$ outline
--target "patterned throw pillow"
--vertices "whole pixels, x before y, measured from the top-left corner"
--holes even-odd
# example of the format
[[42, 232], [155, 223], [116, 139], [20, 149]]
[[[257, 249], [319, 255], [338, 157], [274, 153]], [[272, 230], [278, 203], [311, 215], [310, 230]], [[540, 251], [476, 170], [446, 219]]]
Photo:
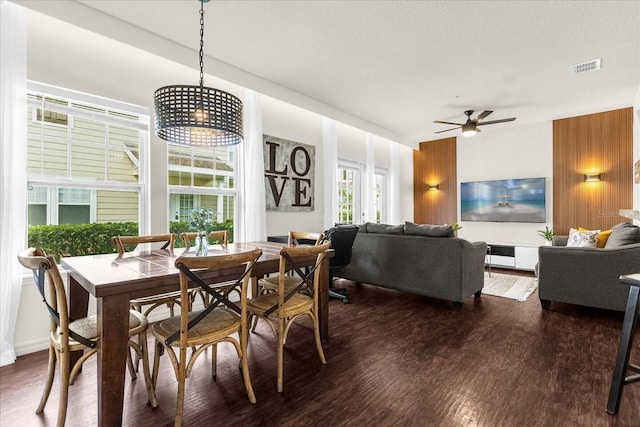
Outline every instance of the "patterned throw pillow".
[[597, 238], [599, 233], [599, 230], [580, 231], [571, 227], [569, 234], [567, 242], [567, 247], [596, 247]]
[[586, 228], [582, 227], [578, 227], [578, 231], [582, 232], [589, 231], [598, 231], [597, 241], [596, 243], [596, 247], [600, 248], [604, 248], [609, 237], [612, 231], [611, 229], [603, 231], [597, 230], [590, 230]]

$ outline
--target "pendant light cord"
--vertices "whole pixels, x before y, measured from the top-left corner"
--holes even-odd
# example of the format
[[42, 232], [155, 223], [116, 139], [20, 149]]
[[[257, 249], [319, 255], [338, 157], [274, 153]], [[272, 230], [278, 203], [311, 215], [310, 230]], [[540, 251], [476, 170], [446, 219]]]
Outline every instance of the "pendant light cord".
[[203, 8], [204, 0], [200, 0], [201, 5], [200, 10], [200, 48], [199, 52], [200, 70], [200, 86], [203, 87], [203, 48], [204, 26], [204, 10]]

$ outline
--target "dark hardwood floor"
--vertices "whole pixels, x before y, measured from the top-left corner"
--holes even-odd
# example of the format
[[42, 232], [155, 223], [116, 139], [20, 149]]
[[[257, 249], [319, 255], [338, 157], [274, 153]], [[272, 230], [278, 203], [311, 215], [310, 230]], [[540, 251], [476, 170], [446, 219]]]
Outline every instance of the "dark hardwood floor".
[[[640, 383], [625, 386], [619, 415], [607, 415], [605, 409], [621, 328], [622, 314], [556, 303], [549, 312], [541, 309], [536, 292], [525, 302], [487, 296], [465, 301], [461, 313], [453, 310], [450, 303], [380, 288], [343, 282], [348, 287], [350, 304], [344, 305], [336, 299], [330, 302], [330, 340], [324, 347], [328, 365], [321, 365], [315, 351], [310, 324], [306, 319], [291, 330], [285, 353], [284, 393], [276, 393], [275, 345], [270, 330], [263, 323], [251, 337], [249, 366], [257, 401], [253, 406], [246, 396], [232, 346], [220, 345], [217, 383], [210, 378], [209, 354], [199, 360], [187, 382], [184, 423], [193, 426], [640, 426]], [[46, 351], [20, 357], [15, 364], [0, 369], [0, 426], [54, 426], [58, 403], [56, 382], [43, 416], [33, 414], [42, 390], [46, 367]], [[143, 378], [126, 382], [123, 424], [127, 426], [172, 426], [175, 409], [176, 384], [168, 359], [164, 355], [158, 384], [159, 409], [147, 407]], [[96, 425], [95, 363], [94, 357], [71, 389], [67, 427]], [[636, 339], [630, 360], [640, 362], [640, 339]]]

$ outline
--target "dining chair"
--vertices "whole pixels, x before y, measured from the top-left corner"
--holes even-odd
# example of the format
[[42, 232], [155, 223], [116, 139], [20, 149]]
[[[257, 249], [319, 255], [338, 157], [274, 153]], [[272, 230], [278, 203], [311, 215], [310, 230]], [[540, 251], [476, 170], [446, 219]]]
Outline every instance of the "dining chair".
[[[30, 248], [18, 254], [19, 263], [26, 268], [32, 270], [35, 282], [51, 318], [50, 327], [48, 372], [44, 390], [39, 404], [36, 410], [36, 414], [42, 413], [48, 400], [51, 391], [56, 369], [56, 361], [59, 365], [59, 406], [57, 423], [58, 427], [65, 426], [69, 386], [73, 383], [83, 364], [89, 357], [96, 353], [100, 334], [97, 325], [97, 316], [95, 315], [73, 320], [69, 318], [65, 285], [53, 256], [48, 256], [42, 249]], [[149, 405], [157, 407], [156, 397], [150, 373], [147, 346], [147, 330], [149, 325], [147, 317], [132, 309], [129, 318], [129, 345], [143, 362], [143, 367]], [[83, 355], [71, 366], [71, 352], [84, 351]], [[129, 358], [127, 362], [132, 379], [137, 379]], [[139, 342], [130, 339], [137, 336], [140, 338]], [[99, 345], [108, 345], [107, 342]]]
[[[214, 230], [216, 231], [211, 231], [208, 235], [209, 242], [213, 241], [224, 246], [228, 245], [228, 230]], [[196, 232], [184, 232], [180, 234], [180, 239], [184, 242], [186, 250], [189, 250], [196, 237], [198, 233]]]
[[[247, 293], [253, 266], [263, 252], [257, 248], [247, 252], [208, 256], [183, 255], [174, 262], [180, 273], [180, 290], [182, 300], [188, 298], [191, 285], [196, 286], [210, 295], [211, 302], [204, 310], [188, 312], [184, 310], [177, 316], [154, 323], [150, 328], [155, 338], [155, 348], [152, 381], [156, 385], [161, 355], [166, 351], [172, 364], [178, 385], [175, 426], [181, 426], [184, 409], [185, 383], [196, 360], [207, 348], [211, 348], [211, 362], [212, 376], [216, 379], [217, 351], [217, 344], [223, 342], [232, 343], [238, 355], [245, 388], [251, 403], [255, 403], [256, 399], [250, 380], [247, 359], [248, 328]], [[233, 279], [240, 291], [241, 297], [239, 302], [233, 302], [228, 298], [233, 289], [228, 288], [221, 292], [209, 284], [206, 278], [209, 275], [224, 274], [226, 280]], [[195, 350], [188, 355], [188, 348]], [[233, 337], [237, 332], [238, 338]]]
[[[210, 232], [207, 237], [208, 243], [214, 242], [225, 247], [228, 245], [228, 230], [216, 230]], [[197, 232], [184, 232], [179, 235], [181, 240], [185, 243], [185, 251], [189, 251], [198, 234]], [[205, 308], [209, 303], [209, 299], [208, 294], [200, 289], [195, 289], [191, 295], [193, 304], [197, 295], [199, 296]], [[218, 288], [223, 289], [226, 285], [222, 283], [217, 285]]]
[[[151, 248], [152, 244], [161, 244], [160, 250], [173, 251], [176, 236], [173, 232], [167, 234], [135, 236], [116, 236], [112, 237], [112, 241], [116, 246], [121, 257], [124, 254], [138, 249], [141, 244], [148, 244]], [[175, 305], [182, 306], [181, 295], [179, 291], [174, 291], [166, 293], [144, 297], [136, 298], [130, 300], [130, 307], [148, 317], [152, 311], [158, 308], [166, 305], [169, 311], [169, 317], [175, 316]], [[196, 292], [194, 290], [185, 306], [188, 310]], [[135, 369], [138, 370], [139, 359], [136, 355], [135, 362]]]
[[[298, 231], [290, 231], [288, 238], [288, 246], [310, 245], [308, 244], [319, 245], [324, 241], [324, 236], [322, 233]], [[280, 278], [279, 276], [272, 276], [270, 277], [265, 277], [258, 280], [258, 293], [261, 294], [277, 291], [278, 289]], [[298, 278], [294, 276], [289, 275], [284, 277], [285, 285], [285, 293], [287, 293], [293, 288], [297, 286], [299, 282]]]
[[[319, 303], [319, 290], [321, 267], [326, 255], [326, 251], [330, 248], [330, 242], [321, 245], [307, 246], [295, 246], [283, 247], [280, 252], [278, 283], [278, 291], [259, 295], [249, 300], [247, 304], [250, 315], [265, 319], [276, 336], [277, 344], [277, 392], [283, 391], [284, 349], [288, 332], [294, 321], [300, 316], [307, 315], [312, 321], [317, 352], [322, 364], [326, 363], [321, 343], [318, 317]], [[315, 257], [315, 263], [308, 271], [299, 266], [301, 258]], [[287, 291], [285, 289], [286, 283], [291, 283], [288, 275], [292, 270], [298, 284]], [[299, 292], [303, 288], [307, 288], [308, 294]]]
[[[137, 249], [140, 244], [162, 243], [161, 250], [173, 251], [176, 236], [173, 232], [168, 234], [137, 236], [116, 236], [112, 237], [112, 241], [116, 246], [121, 257], [128, 252]], [[166, 305], [169, 310], [170, 317], [175, 315], [174, 308], [175, 305], [181, 305], [180, 294], [179, 290], [167, 293], [145, 297], [132, 299], [130, 302], [131, 307], [143, 314], [147, 316], [158, 307]], [[127, 251], [127, 247], [133, 248]]]

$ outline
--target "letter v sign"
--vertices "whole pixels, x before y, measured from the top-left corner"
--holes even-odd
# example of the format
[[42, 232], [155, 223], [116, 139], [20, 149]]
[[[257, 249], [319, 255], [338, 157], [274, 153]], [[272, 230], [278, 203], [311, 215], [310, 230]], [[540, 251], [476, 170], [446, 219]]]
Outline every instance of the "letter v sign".
[[[271, 191], [277, 208], [279, 206], [281, 197], [284, 191], [287, 179], [291, 179], [288, 177], [279, 177], [271, 175], [266, 175], [270, 185]], [[282, 180], [282, 184], [280, 189], [278, 191], [276, 180], [278, 179]]]

